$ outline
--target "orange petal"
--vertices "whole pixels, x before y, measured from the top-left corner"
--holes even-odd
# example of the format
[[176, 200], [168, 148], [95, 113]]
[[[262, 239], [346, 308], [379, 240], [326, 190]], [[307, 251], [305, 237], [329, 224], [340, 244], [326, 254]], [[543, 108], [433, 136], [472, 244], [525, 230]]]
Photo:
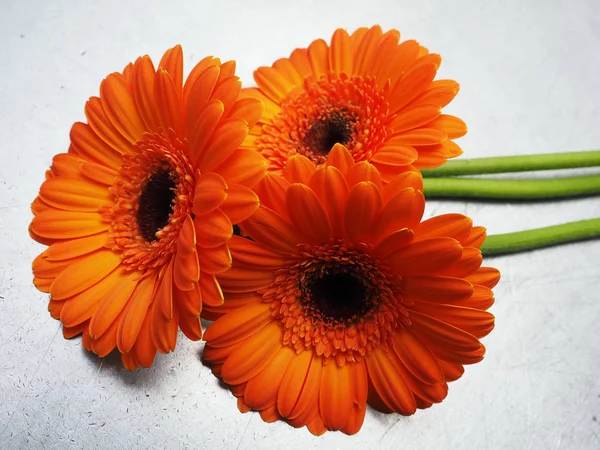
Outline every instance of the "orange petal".
[[51, 175], [50, 179], [57, 177], [62, 177], [72, 179], [81, 179], [80, 169], [81, 165], [87, 160], [84, 158], [72, 152], [70, 153], [59, 153], [52, 158], [52, 163], [50, 169]]
[[185, 313], [198, 317], [202, 311], [202, 297], [199, 285], [197, 282], [193, 289], [185, 291], [178, 289], [176, 285], [173, 288], [173, 302], [177, 304], [182, 314]]
[[190, 154], [192, 162], [195, 165], [200, 157], [204, 154], [206, 145], [212, 136], [224, 113], [224, 104], [218, 100], [211, 100], [199, 114], [194, 124], [189, 138]]
[[497, 269], [490, 267], [481, 267], [474, 273], [466, 277], [466, 280], [470, 282], [475, 285], [482, 285], [491, 289], [499, 282], [500, 278], [500, 273]]
[[233, 185], [228, 188], [227, 197], [221, 207], [222, 211], [227, 215], [233, 225], [234, 224], [240, 223], [249, 218], [258, 208], [260, 203], [259, 198], [251, 189], [240, 185]]
[[179, 96], [181, 96], [181, 89], [183, 85], [183, 53], [181, 45], [177, 45], [166, 51], [159, 64], [159, 69], [163, 69], [168, 72], [172, 79]]
[[353, 400], [349, 395], [351, 391], [354, 380], [353, 376], [353, 370], [349, 367], [353, 364], [348, 363], [340, 367], [332, 361], [323, 365], [319, 395], [319, 409], [324, 426], [329, 430], [340, 430], [344, 428], [350, 419], [350, 415], [353, 405]]
[[60, 319], [66, 327], [73, 327], [88, 321], [95, 312], [100, 304], [120, 281], [126, 276], [127, 272], [123, 268], [119, 268], [108, 275], [97, 283], [86, 290], [65, 301], [65, 305], [62, 310]]
[[450, 103], [452, 101], [459, 91], [459, 84], [453, 80], [435, 80], [425, 92], [416, 98], [412, 104], [414, 106], [426, 104], [434, 104], [443, 107]]
[[[186, 113], [186, 119], [185, 128], [187, 136], [191, 134], [199, 117], [204, 113], [204, 110], [210, 100], [219, 76], [220, 68], [216, 65], [211, 65], [206, 67], [192, 78], [192, 72], [186, 83], [185, 90], [188, 91], [184, 95], [186, 103], [184, 105]], [[221, 101], [214, 100], [210, 103], [222, 105], [221, 112], [223, 112], [224, 107]]]
[[368, 389], [368, 377], [366, 365], [363, 361], [358, 363], [349, 364], [349, 368], [353, 372], [351, 376], [353, 380], [351, 386], [351, 391], [349, 395], [353, 402], [349, 420], [346, 425], [342, 430], [346, 434], [352, 435], [358, 432], [362, 426], [366, 412], [366, 408]]
[[425, 343], [431, 345], [433, 344], [439, 347], [457, 349], [465, 352], [476, 351], [480, 349], [481, 345], [477, 338], [470, 334], [452, 325], [432, 317], [410, 310], [411, 331], [423, 339]]
[[156, 73], [154, 84], [154, 91], [157, 107], [157, 114], [163, 133], [172, 128], [178, 136], [183, 135], [183, 118], [181, 112], [181, 86], [176, 87], [173, 79], [167, 71], [159, 68]]
[[460, 278], [466, 277], [474, 273], [481, 266], [482, 260], [482, 254], [479, 249], [471, 247], [463, 248], [463, 254], [461, 260], [451, 267], [441, 273], [441, 275]]
[[382, 186], [382, 179], [380, 174], [376, 167], [366, 161], [361, 161], [349, 169], [345, 176], [350, 188], [361, 182], [372, 182], [380, 190]]
[[253, 98], [244, 98], [235, 102], [229, 114], [229, 118], [244, 120], [247, 124], [249, 128], [252, 128], [260, 119], [265, 109], [264, 105], [259, 101]]
[[150, 275], [140, 281], [133, 292], [126, 308], [123, 318], [118, 324], [116, 345], [121, 353], [126, 353], [131, 351], [137, 339], [150, 306], [153, 300], [153, 292], [155, 287], [156, 275]]
[[346, 205], [349, 189], [345, 179], [341, 172], [336, 168], [331, 166], [319, 168], [311, 178], [310, 182], [310, 186], [319, 199], [326, 213], [330, 223], [333, 236], [342, 236], [344, 207]]
[[198, 246], [205, 248], [211, 248], [221, 245], [231, 238], [233, 232], [232, 229], [232, 223], [224, 212], [218, 208], [208, 214], [196, 218], [194, 223], [196, 234], [196, 239]]
[[176, 304], [172, 306], [172, 318], [165, 318], [164, 314], [160, 311], [160, 305], [155, 302], [151, 307], [151, 311], [149, 315], [152, 319], [151, 326], [151, 335], [152, 341], [157, 350], [162, 353], [168, 353], [175, 349], [177, 337], [179, 318], [179, 311]]
[[144, 123], [138, 112], [134, 97], [125, 79], [121, 74], [115, 73], [109, 75], [102, 82], [100, 86], [100, 93], [102, 106], [106, 115], [117, 130], [124, 137], [133, 145], [140, 140], [145, 130]]
[[[173, 276], [174, 258], [171, 259], [166, 267], [164, 267], [158, 278], [155, 295], [154, 306], [154, 316], [159, 312], [162, 313], [164, 319], [169, 320], [173, 318], [173, 300], [172, 296], [173, 284]], [[153, 323], [153, 329], [154, 327], [154, 321]]]
[[30, 227], [35, 234], [45, 238], [62, 239], [67, 239], [83, 237], [97, 234], [108, 230], [110, 224], [103, 221], [99, 213], [63, 211], [48, 209], [39, 213], [33, 220]]
[[201, 273], [199, 284], [201, 292], [203, 304], [204, 303], [211, 306], [217, 306], [223, 303], [223, 293], [219, 284], [215, 276], [207, 273]]
[[427, 88], [433, 80], [437, 71], [437, 67], [433, 64], [425, 64], [413, 69], [401, 80], [393, 87], [390, 93], [390, 113], [395, 113], [407, 105]]
[[109, 167], [92, 162], [86, 161], [81, 164], [79, 168], [82, 175], [88, 179], [108, 187], [112, 186], [115, 182], [119, 174], [118, 172]]
[[92, 212], [98, 212], [102, 206], [111, 204], [112, 200], [107, 187], [90, 182], [80, 180], [72, 179], [67, 180], [59, 178], [52, 178], [44, 182], [40, 189], [40, 197], [48, 204], [57, 208], [71, 211]]
[[494, 329], [494, 317], [491, 313], [477, 309], [467, 307], [451, 305], [443, 305], [420, 302], [415, 304], [412, 308], [422, 314], [433, 317], [467, 332], [477, 338], [481, 338], [489, 334]]
[[[432, 384], [423, 383], [414, 376], [398, 358], [396, 354], [391, 353], [390, 358], [394, 360], [396, 366], [408, 387], [412, 392], [415, 398], [417, 408], [422, 409], [430, 407], [434, 403], [440, 403], [448, 394], [448, 387], [444, 377], [441, 382]], [[437, 360], [439, 365], [439, 360]]]
[[273, 68], [275, 68], [280, 74], [286, 78], [288, 82], [296, 86], [302, 86], [304, 83], [303, 77], [298, 73], [295, 66], [290, 59], [284, 58], [280, 58], [273, 63]]
[[110, 146], [95, 133], [89, 125], [77, 121], [72, 127], [70, 133], [71, 146], [75, 154], [91, 161], [116, 168], [120, 167], [122, 160], [122, 151], [118, 151]]
[[435, 237], [450, 237], [455, 239], [460, 242], [466, 239], [470, 234], [472, 227], [472, 220], [461, 214], [445, 214], [433, 217], [422, 222], [415, 227], [415, 240], [429, 239]]
[[248, 381], [244, 393], [244, 397], [245, 403], [253, 409], [259, 410], [263, 410], [276, 405], [278, 391], [280, 387], [283, 376], [292, 359], [296, 357], [295, 351], [291, 348], [286, 346], [281, 349], [271, 360], [266, 367], [256, 376]]
[[360, 182], [351, 188], [345, 207], [344, 216], [344, 228], [346, 236], [352, 240], [360, 239], [370, 234], [372, 224], [382, 205], [381, 193], [377, 187], [371, 182]]
[[495, 300], [494, 295], [490, 288], [480, 285], [474, 285], [474, 291], [472, 297], [466, 300], [467, 301], [459, 302], [460, 306], [464, 306], [474, 308], [481, 310], [487, 310], [493, 305]]
[[186, 311], [180, 310], [179, 323], [179, 327], [183, 334], [189, 339], [193, 341], [199, 341], [202, 337], [202, 329], [200, 317], [199, 315], [193, 315]]
[[267, 163], [265, 159], [261, 154], [254, 150], [243, 148], [239, 148], [231, 155], [232, 156], [214, 171], [220, 174], [226, 180], [229, 185], [238, 184], [252, 188], [264, 175], [267, 168]]
[[235, 348], [224, 363], [222, 369], [222, 377], [225, 382], [229, 384], [237, 384], [245, 382], [251, 379], [263, 370], [270, 361], [282, 349], [282, 330], [280, 324], [273, 322], [256, 333], [250, 338]]
[[317, 415], [312, 418], [310, 422], [307, 423], [307, 428], [310, 432], [312, 434], [315, 436], [320, 436], [324, 434], [327, 430], [320, 416], [318, 415]]
[[107, 116], [100, 98], [96, 97], [91, 97], [86, 104], [84, 110], [89, 125], [96, 135], [110, 147], [120, 154], [129, 153], [133, 151], [132, 143], [116, 129], [111, 121]]
[[254, 73], [254, 78], [257, 85], [263, 93], [276, 103], [280, 103], [285, 99], [287, 95], [295, 86], [283, 76], [275, 68], [269, 67], [259, 67]]
[[374, 162], [390, 166], [405, 166], [414, 162], [418, 157], [418, 153], [415, 148], [409, 145], [404, 145], [400, 144], [398, 145], [391, 143], [385, 143], [383, 147], [378, 150], [371, 158]]
[[286, 201], [290, 219], [295, 226], [302, 234], [308, 238], [308, 242], [315, 243], [322, 243], [327, 241], [331, 236], [331, 227], [326, 213], [323, 206], [314, 192], [306, 185], [295, 183], [290, 186], [286, 194]]
[[308, 57], [307, 50], [305, 49], [295, 49], [291, 54], [289, 59], [295, 68], [300, 77], [304, 78], [309, 77], [312, 73], [312, 71]]
[[239, 99], [243, 99], [250, 98], [260, 101], [264, 107], [264, 110], [259, 122], [267, 123], [280, 112], [280, 106], [275, 102], [274, 102], [265, 95], [257, 88], [243, 88], [240, 93]]
[[369, 75], [373, 76], [377, 83], [377, 90], [382, 89], [390, 78], [386, 76], [391, 62], [393, 58], [391, 56], [397, 52], [398, 42], [400, 38], [400, 33], [396, 30], [390, 30], [382, 36], [377, 47], [373, 52], [371, 61], [372, 61], [366, 69]]
[[416, 191], [423, 191], [423, 179], [421, 174], [414, 166], [410, 166], [412, 169], [396, 175], [383, 189], [382, 193], [383, 199], [386, 204], [396, 195], [401, 191], [411, 186]]
[[261, 204], [271, 209], [288, 220], [288, 211], [286, 203], [286, 193], [291, 183], [281, 176], [271, 173], [267, 173], [262, 180], [258, 183], [254, 189], [260, 200], [260, 204]]
[[[89, 332], [93, 339], [99, 339], [113, 324], [122, 312], [138, 282], [139, 273], [133, 272], [129, 272], [123, 277], [104, 298], [91, 318]], [[116, 335], [115, 333], [115, 347], [116, 345]], [[115, 324], [114, 331], [116, 333], [116, 326]]]
[[108, 239], [108, 233], [99, 233], [99, 234], [76, 239], [70, 239], [54, 243], [45, 251], [45, 257], [50, 261], [60, 261], [72, 258], [83, 256], [104, 247]]
[[110, 250], [100, 250], [79, 259], [76, 263], [69, 266], [58, 275], [51, 287], [51, 294], [53, 298], [58, 300], [70, 297], [83, 291], [101, 280], [114, 270], [121, 264], [121, 257]]
[[380, 75], [384, 80], [389, 80], [390, 84], [392, 87], [396, 85], [399, 79], [403, 78], [408, 70], [412, 67], [417, 60], [419, 53], [419, 45], [417, 41], [413, 40], [406, 40], [408, 41], [401, 42], [394, 51], [394, 55], [390, 61], [388, 61], [387, 66], [381, 70]]
[[253, 241], [237, 236], [233, 236], [229, 242], [229, 246], [231, 253], [236, 265], [240, 264], [253, 266], [262, 269], [276, 269], [281, 267], [286, 261], [285, 257], [269, 248], [263, 246]]
[[133, 348], [133, 352], [137, 364], [143, 367], [149, 367], [153, 364], [156, 353], [157, 350], [152, 341], [151, 332], [151, 315], [147, 313]]
[[272, 423], [280, 419], [281, 417], [274, 406], [270, 406], [265, 409], [260, 411], [260, 415], [262, 420], [267, 423]]
[[[403, 111], [395, 116], [390, 125], [393, 130], [393, 134], [397, 134], [423, 126], [431, 122], [441, 115], [441, 107], [436, 104], [423, 104], [411, 108], [407, 108]], [[439, 128], [432, 124], [430, 128]]]
[[219, 124], [214, 131], [213, 135], [204, 148], [196, 162], [201, 171], [206, 172], [212, 171], [229, 158], [233, 153], [242, 143], [248, 132], [248, 125], [243, 119], [226, 119]]
[[331, 47], [329, 54], [329, 64], [332, 72], [339, 74], [343, 73], [350, 74], [352, 73], [353, 63], [349, 34], [343, 29], [337, 29], [332, 36]]
[[[375, 51], [382, 35], [382, 29], [377, 25], [367, 30], [357, 47], [354, 56], [354, 70], [357, 75], [366, 75], [370, 69], [369, 63], [372, 57], [375, 56]], [[354, 35], [352, 39], [355, 39]]]
[[480, 226], [476, 226], [472, 228], [472, 229], [468, 237], [461, 241], [461, 244], [466, 247], [468, 246], [472, 247], [476, 247], [478, 248], [482, 245], [486, 238], [486, 229]]
[[304, 156], [297, 154], [290, 157], [287, 162], [284, 169], [284, 176], [287, 181], [291, 183], [299, 183], [308, 184], [312, 175], [313, 175], [316, 170], [314, 163]]
[[204, 335], [204, 340], [213, 347], [222, 347], [234, 345], [249, 338], [273, 321], [270, 304], [261, 302], [251, 304], [237, 309], [223, 316], [217, 320], [209, 327]]
[[224, 179], [220, 175], [213, 173], [206, 173], [201, 175], [196, 182], [193, 207], [193, 211], [196, 216], [200, 216], [208, 213], [219, 207], [226, 200], [228, 186]]
[[293, 226], [272, 210], [264, 206], [260, 206], [256, 213], [243, 223], [244, 229], [255, 241], [267, 247], [284, 254], [294, 254], [297, 249], [297, 245], [302, 241]]
[[196, 247], [196, 242], [194, 225], [191, 218], [188, 214], [181, 229], [177, 243], [177, 252], [174, 259], [175, 259], [173, 271], [173, 279], [177, 287], [182, 290], [191, 290], [198, 281], [200, 274], [200, 269]]
[[366, 359], [366, 363], [369, 375], [370, 382], [385, 405], [392, 411], [405, 415], [412, 415], [416, 410], [416, 405], [414, 397], [397, 367], [388, 356], [381, 348], [375, 348]]
[[418, 277], [404, 277], [401, 288], [402, 293], [408, 296], [440, 303], [444, 303], [465, 300], [471, 297], [473, 293], [473, 285], [467, 281], [459, 278], [434, 276], [422, 276]]
[[[318, 363], [318, 370], [311, 369], [313, 358], [313, 352], [309, 350], [304, 350], [294, 357], [284, 372], [277, 398], [277, 406], [278, 410], [283, 417], [290, 418], [294, 418], [303, 412], [305, 408], [309, 407], [317, 401], [318, 387], [318, 382], [320, 377], [321, 367], [320, 359], [317, 359]], [[304, 389], [305, 391], [304, 398], [302, 403], [298, 402]], [[300, 427], [307, 424], [299, 424]], [[296, 414], [292, 414], [293, 410]]]
[[326, 166], [331, 166], [337, 168], [345, 177], [349, 170], [356, 164], [352, 156], [346, 147], [341, 144], [336, 143], [332, 148], [328, 155]]
[[107, 330], [100, 336], [94, 339], [93, 336], [91, 342], [91, 347], [92, 351], [102, 358], [106, 356], [116, 348], [116, 337], [118, 325], [123, 315], [123, 311], [121, 311], [115, 319], [109, 326]]
[[428, 127], [435, 128], [440, 130], [448, 136], [448, 138], [453, 139], [459, 138], [463, 136], [467, 133], [467, 127], [465, 123], [460, 119], [454, 116], [448, 115], [440, 115], [439, 117], [428, 124]]
[[436, 358], [429, 349], [419, 338], [406, 329], [400, 328], [393, 337], [393, 350], [407, 370], [418, 380], [424, 383], [429, 384], [442, 383], [444, 380], [444, 376]]
[[202, 249], [198, 254], [197, 257], [203, 272], [211, 274], [216, 274], [221, 273], [230, 268], [232, 261], [230, 252], [227, 244], [225, 242], [224, 244], [214, 247]]
[[63, 335], [65, 339], [70, 339], [74, 337], [79, 335], [85, 331], [86, 331], [89, 326], [89, 322], [85, 322], [80, 324], [73, 327], [67, 327], [63, 325]]
[[434, 238], [426, 240], [412, 243], [389, 256], [386, 262], [392, 266], [399, 274], [405, 276], [434, 274], [450, 266], [459, 261], [462, 255], [462, 248], [456, 240], [449, 238]]
[[326, 75], [329, 71], [329, 50], [326, 42], [322, 39], [317, 39], [310, 44], [307, 50], [307, 55], [310, 62], [313, 74], [317, 80], [321, 78], [321, 76]]
[[140, 116], [144, 124], [144, 127], [147, 132], [157, 132], [159, 127], [159, 122], [157, 117], [156, 106], [154, 95], [154, 87], [155, 69], [151, 60], [147, 55], [138, 59], [134, 65], [132, 74], [134, 81], [132, 88], [132, 93]]
[[443, 360], [437, 360], [444, 373], [446, 381], [450, 382], [455, 381], [461, 377], [464, 372], [464, 368], [461, 364], [448, 362]]
[[244, 293], [233, 293], [227, 292], [227, 302], [216, 306], [212, 306], [207, 304], [202, 304], [202, 318], [213, 321], [222, 316], [230, 312], [249, 304], [261, 302], [263, 301], [263, 296], [254, 292]]
[[414, 233], [410, 230], [406, 228], [390, 233], [377, 244], [372, 253], [383, 260], [393, 253], [413, 242]]
[[[391, 138], [386, 144], [386, 146], [407, 146], [405, 145], [414, 146], [425, 146], [437, 144], [444, 142], [448, 137], [446, 133], [435, 128], [420, 128], [412, 130], [406, 131]], [[416, 158], [411, 161], [412, 163]]]
[[245, 267], [240, 264], [236, 264], [226, 271], [219, 274], [219, 280], [220, 284], [225, 291], [229, 293], [248, 293], [267, 288], [274, 280], [274, 271], [254, 266]]

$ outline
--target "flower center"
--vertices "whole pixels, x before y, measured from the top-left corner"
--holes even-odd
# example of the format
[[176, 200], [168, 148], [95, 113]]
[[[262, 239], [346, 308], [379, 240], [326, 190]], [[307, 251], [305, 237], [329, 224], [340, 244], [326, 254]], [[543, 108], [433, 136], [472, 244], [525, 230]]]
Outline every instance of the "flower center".
[[324, 117], [317, 120], [309, 127], [304, 137], [304, 146], [316, 155], [327, 156], [333, 146], [337, 143], [346, 145], [352, 140], [354, 118], [346, 115], [339, 111], [331, 111]]
[[284, 329], [283, 343], [299, 352], [305, 349], [311, 349], [327, 358], [335, 358], [337, 364], [342, 365], [346, 362], [359, 360], [382, 342], [386, 342], [390, 333], [400, 326], [408, 325], [408, 313], [400, 292], [400, 278], [369, 255], [372, 248], [365, 244], [356, 244], [339, 239], [333, 239], [322, 245], [303, 246], [299, 256], [288, 261], [286, 266], [277, 271], [274, 283], [263, 293], [263, 300], [271, 304], [275, 318], [280, 321]]
[[383, 92], [378, 90], [374, 79], [355, 76], [329, 74], [316, 81], [306, 81], [305, 90], [297, 90], [282, 102], [280, 112], [267, 124], [263, 125], [262, 132], [257, 138], [256, 144], [259, 150], [267, 159], [271, 170], [282, 170], [288, 158], [295, 154], [302, 154], [317, 164], [323, 164], [332, 147], [337, 143], [347, 146], [356, 161], [368, 160], [384, 143], [391, 132], [391, 119], [388, 113], [390, 109]]
[[138, 227], [143, 238], [148, 242], [152, 242], [158, 239], [156, 233], [169, 223], [169, 217], [173, 210], [173, 202], [175, 195], [176, 182], [170, 170], [161, 167], [158, 171], [151, 175], [142, 189], [139, 199], [139, 207], [136, 215]]
[[306, 284], [304, 295], [302, 301], [325, 319], [330, 321], [345, 322], [352, 320], [353, 318], [365, 316], [368, 311], [373, 307], [372, 297], [363, 284], [355, 275], [345, 272], [346, 266], [336, 266]]
[[109, 246], [116, 252], [121, 254], [124, 266], [130, 270], [145, 270], [149, 268], [159, 269], [167, 264], [176, 251], [179, 232], [186, 216], [191, 213], [194, 193], [194, 170], [187, 157], [188, 153], [186, 142], [179, 140], [172, 132], [167, 135], [157, 134], [146, 134], [143, 139], [136, 144], [136, 153], [124, 156], [119, 177], [110, 189], [113, 199], [113, 204], [102, 211], [103, 219], [111, 224]]

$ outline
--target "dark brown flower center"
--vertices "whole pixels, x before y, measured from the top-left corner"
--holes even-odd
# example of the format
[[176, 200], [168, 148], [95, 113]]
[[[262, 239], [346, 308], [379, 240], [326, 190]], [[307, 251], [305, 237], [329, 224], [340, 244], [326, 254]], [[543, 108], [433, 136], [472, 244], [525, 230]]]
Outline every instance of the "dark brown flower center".
[[313, 279], [306, 288], [304, 300], [309, 303], [325, 318], [340, 322], [345, 322], [358, 317], [363, 317], [373, 306], [372, 296], [365, 285], [355, 276], [349, 273], [338, 273], [331, 271], [324, 274], [320, 277]]
[[332, 111], [322, 118], [320, 118], [311, 124], [305, 135], [303, 144], [315, 154], [325, 156], [330, 152], [333, 146], [337, 143], [346, 145], [350, 142], [352, 138], [354, 119], [342, 111]]
[[176, 176], [172, 171], [165, 167], [161, 167], [147, 180], [141, 191], [136, 218], [141, 236], [148, 242], [152, 242], [158, 239], [156, 233], [168, 224], [170, 216], [173, 211], [174, 201], [176, 195], [175, 190], [177, 184]]

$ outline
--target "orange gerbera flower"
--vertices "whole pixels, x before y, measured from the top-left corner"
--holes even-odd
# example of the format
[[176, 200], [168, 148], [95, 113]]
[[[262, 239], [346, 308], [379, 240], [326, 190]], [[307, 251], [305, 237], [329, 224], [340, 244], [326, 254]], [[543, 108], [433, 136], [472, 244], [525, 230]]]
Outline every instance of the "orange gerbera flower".
[[202, 304], [219, 305], [224, 299], [215, 275], [231, 267], [231, 258], [227, 243], [232, 234], [232, 224], [247, 218], [258, 206], [258, 197], [248, 188], [264, 175], [267, 163], [255, 152], [238, 147], [262, 112], [263, 106], [254, 99], [236, 100], [242, 85], [234, 74], [235, 64], [208, 57], [195, 66], [184, 84], [182, 49], [179, 45], [165, 53], [157, 70], [147, 55], [138, 59], [121, 73], [110, 74], [100, 85], [100, 97], [91, 97], [84, 108], [88, 123], [75, 123], [71, 131], [71, 144], [68, 153], [56, 155], [32, 207], [34, 217], [29, 232], [35, 240], [50, 246], [33, 263], [34, 283], [41, 291], [51, 293], [49, 308], [52, 317], [62, 320], [66, 338], [83, 333], [83, 346], [102, 357], [118, 347], [125, 367], [150, 366], [157, 351], [167, 353], [175, 348], [178, 326], [191, 339], [201, 339], [200, 315]]
[[343, 29], [336, 30], [329, 45], [322, 39], [312, 42], [307, 49], [295, 49], [288, 59], [279, 59], [270, 67], [261, 67], [253, 74], [258, 87], [244, 89], [241, 95], [259, 99], [265, 103], [265, 114], [251, 131], [244, 145], [258, 150], [269, 160], [269, 170], [281, 173], [287, 159], [295, 154], [302, 154], [317, 164], [323, 163], [334, 144], [342, 144], [349, 149], [355, 161], [369, 161], [377, 167], [385, 181], [389, 180], [412, 164], [418, 168], [435, 167], [443, 164], [447, 159], [460, 155], [463, 151], [451, 140], [465, 135], [467, 129], [463, 121], [450, 115], [441, 115], [441, 109], [457, 95], [459, 84], [451, 80], [433, 81], [441, 61], [440, 55], [430, 53], [413, 39], [399, 43], [400, 33], [394, 29], [384, 33], [378, 25], [369, 29], [361, 28], [350, 35]]
[[355, 434], [363, 423], [367, 402], [381, 411], [407, 415], [445, 399], [448, 383], [462, 376], [464, 364], [480, 362], [486, 349], [478, 340], [493, 330], [494, 316], [486, 311], [495, 301], [491, 289], [499, 280], [499, 271], [483, 266], [479, 247], [485, 239], [485, 228], [472, 226], [471, 219], [454, 213], [421, 221], [424, 208], [421, 176], [408, 171], [383, 187], [379, 171], [367, 162], [355, 163], [348, 151], [338, 144], [330, 153], [325, 165], [318, 168], [303, 155], [291, 156], [282, 177], [269, 173], [256, 187], [262, 202], [256, 213], [241, 226], [253, 241], [235, 236], [230, 243], [233, 259], [232, 269], [218, 276], [226, 298], [223, 307], [209, 310], [214, 317], [223, 314], [205, 331], [204, 359], [236, 394], [240, 411], [258, 410], [265, 422], [283, 418], [296, 427], [306, 426], [315, 435], [332, 429]]

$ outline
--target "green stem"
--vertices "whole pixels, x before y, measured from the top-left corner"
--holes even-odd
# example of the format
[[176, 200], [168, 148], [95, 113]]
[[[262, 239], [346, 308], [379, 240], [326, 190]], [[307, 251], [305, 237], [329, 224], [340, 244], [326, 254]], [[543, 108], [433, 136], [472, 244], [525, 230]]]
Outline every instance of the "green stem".
[[492, 255], [514, 253], [573, 242], [586, 240], [600, 237], [600, 219], [597, 218], [530, 230], [518, 232], [494, 235], [488, 236], [481, 248], [482, 253], [487, 256]]
[[519, 199], [523, 200], [530, 199], [560, 198], [575, 197], [600, 193], [600, 175], [590, 175], [592, 176], [569, 177], [553, 179], [521, 180], [461, 178], [424, 178], [424, 192], [426, 197], [431, 198], [441, 197], [470, 198]]
[[423, 176], [428, 177], [439, 177], [501, 173], [548, 170], [600, 166], [600, 151], [590, 151], [532, 155], [482, 158], [453, 160], [446, 162], [442, 167], [422, 170]]

